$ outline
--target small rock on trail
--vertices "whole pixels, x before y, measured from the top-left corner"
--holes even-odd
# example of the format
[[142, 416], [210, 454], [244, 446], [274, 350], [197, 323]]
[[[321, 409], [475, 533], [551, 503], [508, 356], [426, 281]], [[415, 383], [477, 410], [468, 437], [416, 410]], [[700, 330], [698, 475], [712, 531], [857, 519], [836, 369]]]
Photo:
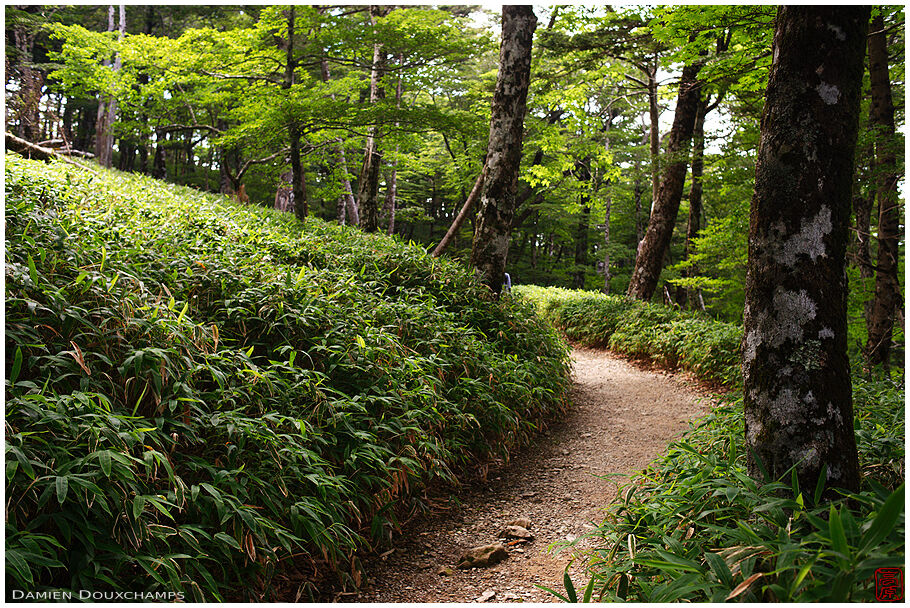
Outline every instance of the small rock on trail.
[[[573, 350], [575, 381], [572, 393], [573, 405], [563, 419], [542, 435], [534, 445], [515, 455], [508, 465], [491, 471], [486, 483], [466, 483], [458, 495], [458, 505], [445, 513], [414, 520], [393, 543], [398, 550], [382, 559], [365, 559], [367, 585], [356, 595], [339, 599], [360, 602], [473, 602], [493, 592], [485, 601], [555, 602], [559, 600], [534, 584], [563, 591], [563, 573], [573, 551], [593, 548], [593, 541], [585, 537], [603, 521], [603, 509], [615, 498], [617, 486], [664, 451], [669, 441], [687, 428], [688, 421], [707, 412], [707, 404], [700, 402], [695, 383], [679, 375], [648, 372], [611, 353], [589, 349]], [[497, 543], [508, 558], [486, 567], [451, 568], [468, 549]], [[505, 545], [495, 542], [509, 525], [533, 531], [534, 541], [513, 540]], [[580, 564], [569, 570], [577, 589], [586, 583]], [[548, 550], [553, 543], [565, 543], [572, 538], [576, 544], [555, 552]], [[429, 562], [436, 567], [420, 568]]]

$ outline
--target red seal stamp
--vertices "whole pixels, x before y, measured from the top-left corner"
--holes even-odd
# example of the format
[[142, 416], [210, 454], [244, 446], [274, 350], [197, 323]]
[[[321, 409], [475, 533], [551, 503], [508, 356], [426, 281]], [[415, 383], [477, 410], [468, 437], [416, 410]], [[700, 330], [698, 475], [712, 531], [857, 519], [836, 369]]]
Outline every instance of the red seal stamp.
[[893, 567], [883, 567], [876, 569], [874, 577], [875, 579], [875, 597], [877, 601], [884, 602], [896, 602], [904, 600], [904, 585], [903, 568]]

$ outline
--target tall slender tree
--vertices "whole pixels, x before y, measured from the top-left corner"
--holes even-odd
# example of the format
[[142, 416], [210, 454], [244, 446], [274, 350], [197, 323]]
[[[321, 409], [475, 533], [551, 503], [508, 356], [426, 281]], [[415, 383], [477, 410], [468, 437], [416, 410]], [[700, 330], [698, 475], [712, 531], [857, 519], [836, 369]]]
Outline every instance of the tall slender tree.
[[530, 79], [532, 41], [538, 20], [530, 6], [504, 5], [502, 11], [502, 36], [497, 81], [493, 99], [486, 167], [487, 171], [480, 196], [480, 204], [472, 247], [471, 263], [476, 273], [494, 294], [499, 294], [502, 288], [514, 210], [523, 138], [523, 126]]
[[681, 201], [688, 162], [690, 143], [693, 132], [700, 97], [701, 83], [696, 79], [702, 64], [697, 61], [684, 66], [682, 73], [673, 124], [669, 136], [660, 184], [646, 232], [640, 244], [635, 266], [628, 289], [628, 295], [641, 300], [650, 300], [656, 288], [670, 241]]
[[882, 365], [888, 368], [895, 312], [900, 304], [900, 292], [898, 280], [898, 244], [900, 236], [899, 202], [897, 189], [898, 175], [896, 157], [895, 123], [888, 64], [888, 54], [884, 21], [881, 15], [877, 15], [872, 22], [868, 45], [869, 67], [872, 100], [870, 116], [875, 132], [875, 148], [874, 173], [879, 213], [877, 262], [875, 272], [875, 292], [868, 326], [869, 330], [866, 350], [870, 365]]
[[[375, 124], [371, 127], [365, 143], [364, 159], [358, 182], [358, 192], [357, 201], [360, 213], [360, 227], [367, 232], [375, 232], [379, 226], [379, 215], [378, 190], [382, 157], [379, 147], [379, 125]], [[386, 52], [382, 43], [377, 40], [373, 46], [373, 57], [370, 82], [370, 103], [375, 104], [385, 97], [382, 81], [386, 66]], [[388, 14], [389, 8], [371, 4], [370, 9], [370, 22], [374, 27], [378, 19]]]
[[761, 140], [755, 172], [755, 189], [751, 207], [743, 347], [745, 427], [750, 475], [760, 479], [763, 471], [778, 479], [794, 466], [801, 488], [813, 489], [823, 474], [825, 486], [858, 490], [859, 472], [854, 432], [847, 336], [845, 255], [850, 215], [854, 149], [857, 136], [865, 43], [870, 7], [783, 6], [778, 10], [772, 65], [761, 124]]

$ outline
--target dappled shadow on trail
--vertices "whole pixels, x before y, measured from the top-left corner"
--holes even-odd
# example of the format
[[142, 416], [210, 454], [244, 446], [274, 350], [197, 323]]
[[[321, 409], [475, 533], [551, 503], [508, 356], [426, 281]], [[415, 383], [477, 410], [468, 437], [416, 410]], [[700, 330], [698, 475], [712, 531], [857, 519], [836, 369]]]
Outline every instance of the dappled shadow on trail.
[[[602, 519], [603, 508], [616, 496], [617, 485], [663, 452], [671, 439], [688, 428], [688, 421], [708, 411], [708, 402], [698, 394], [694, 381], [664, 372], [642, 370], [620, 357], [604, 351], [577, 348], [573, 352], [575, 380], [572, 395], [573, 404], [564, 418], [531, 446], [515, 456], [509, 464], [489, 472], [486, 483], [466, 486], [457, 497], [461, 505], [446, 513], [411, 522], [393, 544], [394, 550], [365, 562], [367, 583], [360, 593], [339, 595], [337, 600], [359, 602], [471, 602], [495, 592], [489, 601], [552, 601], [556, 598], [534, 586], [541, 585], [562, 591], [563, 572], [571, 560], [572, 548], [552, 551], [552, 544], [573, 540], [593, 530]], [[530, 518], [534, 541], [508, 547], [509, 559], [489, 568], [462, 570], [453, 568], [461, 554], [471, 547], [492, 543], [509, 519]], [[590, 547], [588, 539], [580, 540], [575, 549]], [[577, 583], [583, 582], [579, 571], [572, 570]]]

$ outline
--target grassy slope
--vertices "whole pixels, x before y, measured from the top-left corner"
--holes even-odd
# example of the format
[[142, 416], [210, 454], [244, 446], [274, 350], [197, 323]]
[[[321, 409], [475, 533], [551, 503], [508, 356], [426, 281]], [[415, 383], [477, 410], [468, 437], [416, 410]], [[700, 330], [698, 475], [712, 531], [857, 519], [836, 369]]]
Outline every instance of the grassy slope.
[[[554, 288], [520, 286], [513, 291], [530, 301], [571, 339], [688, 369], [705, 379], [722, 382], [735, 390], [717, 407], [626, 487], [622, 498], [608, 508], [606, 520], [595, 534], [599, 547], [590, 556], [584, 596], [609, 601], [673, 602], [678, 601], [723, 602], [730, 596], [738, 601], [873, 601], [875, 568], [904, 566], [904, 390], [889, 379], [869, 380], [854, 378], [855, 427], [863, 479], [862, 492], [830, 504], [818, 503], [821, 488], [798, 488], [792, 479], [754, 481], [746, 475], [739, 350], [741, 327], [616, 296]], [[565, 594], [577, 593], [569, 581]]]
[[333, 571], [347, 580], [359, 578], [356, 552], [387, 540], [399, 510], [419, 504], [422, 489], [430, 479], [452, 480], [458, 471], [481, 459], [502, 455], [526, 441], [564, 406], [568, 377], [567, 351], [559, 336], [519, 301], [491, 302], [465, 268], [389, 239], [310, 219], [303, 227], [291, 217], [137, 176], [106, 173], [96, 177], [65, 164], [48, 165], [6, 156], [6, 305], [7, 579], [14, 588], [183, 590], [189, 599], [236, 597], [237, 580], [250, 598], [266, 598], [274, 573]]

